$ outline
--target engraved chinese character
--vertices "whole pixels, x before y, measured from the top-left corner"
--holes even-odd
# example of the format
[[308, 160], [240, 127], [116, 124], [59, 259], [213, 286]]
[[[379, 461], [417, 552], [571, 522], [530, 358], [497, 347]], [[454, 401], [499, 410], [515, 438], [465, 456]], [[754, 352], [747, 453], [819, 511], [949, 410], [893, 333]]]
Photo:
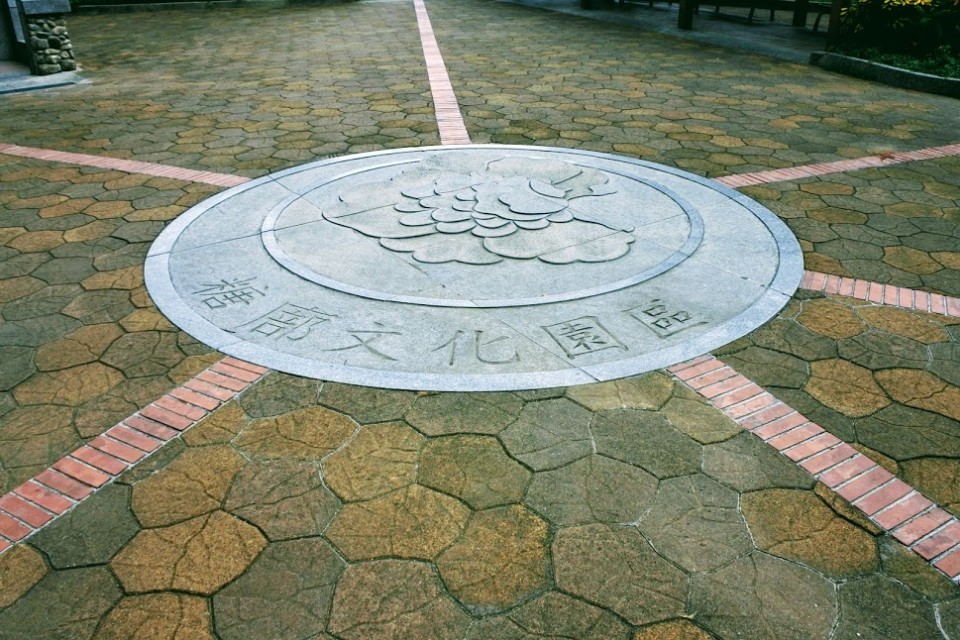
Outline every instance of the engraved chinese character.
[[385, 336], [390, 335], [403, 335], [399, 332], [387, 330], [380, 322], [373, 322], [377, 329], [349, 330], [347, 332], [353, 340], [354, 344], [323, 350], [330, 352], [340, 352], [358, 349], [390, 361], [397, 361], [397, 359], [383, 352], [375, 344]]
[[627, 350], [626, 346], [601, 325], [595, 316], [586, 316], [577, 319], [542, 327], [564, 350], [569, 358], [612, 348]]
[[203, 284], [201, 289], [193, 292], [193, 294], [202, 296], [201, 301], [211, 309], [217, 309], [240, 303], [247, 305], [257, 296], [265, 296], [264, 292], [251, 284], [256, 278], [252, 278], [230, 280], [222, 279], [217, 283]]
[[[489, 364], [504, 364], [519, 361], [520, 357], [514, 348], [509, 346], [511, 339], [507, 336], [500, 336], [493, 338], [484, 338], [484, 331], [476, 329], [472, 340], [466, 339], [474, 344], [471, 353], [473, 358], [482, 363]], [[438, 352], [449, 347], [448, 365], [451, 366], [455, 363], [461, 339], [467, 337], [467, 331], [457, 330], [451, 339], [431, 351]]]
[[301, 340], [310, 334], [314, 327], [337, 317], [336, 315], [324, 312], [315, 307], [308, 308], [289, 303], [285, 303], [275, 309], [244, 325], [250, 333], [275, 339], [283, 338], [293, 341]]
[[654, 299], [647, 303], [625, 311], [663, 338], [668, 337], [690, 327], [705, 324], [707, 319], [692, 314], [687, 311], [669, 307], [660, 299]]

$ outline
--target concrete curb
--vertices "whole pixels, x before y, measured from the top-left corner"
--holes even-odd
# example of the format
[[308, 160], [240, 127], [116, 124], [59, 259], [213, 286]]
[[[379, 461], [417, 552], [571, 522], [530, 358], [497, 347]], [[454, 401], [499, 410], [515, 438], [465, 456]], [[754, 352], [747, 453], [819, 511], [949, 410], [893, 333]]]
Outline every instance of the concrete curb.
[[815, 52], [810, 55], [810, 63], [830, 71], [878, 82], [892, 86], [951, 97], [960, 98], [960, 79], [949, 78], [918, 72], [911, 71], [862, 59], [826, 52]]

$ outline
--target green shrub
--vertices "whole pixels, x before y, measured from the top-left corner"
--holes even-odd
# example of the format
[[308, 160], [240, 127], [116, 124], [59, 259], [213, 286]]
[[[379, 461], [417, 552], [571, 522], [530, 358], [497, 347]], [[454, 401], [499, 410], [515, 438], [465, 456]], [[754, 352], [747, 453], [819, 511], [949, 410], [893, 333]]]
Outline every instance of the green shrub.
[[858, 0], [842, 13], [839, 32], [839, 48], [844, 50], [873, 49], [888, 53], [921, 56], [946, 49], [960, 56], [960, 0]]

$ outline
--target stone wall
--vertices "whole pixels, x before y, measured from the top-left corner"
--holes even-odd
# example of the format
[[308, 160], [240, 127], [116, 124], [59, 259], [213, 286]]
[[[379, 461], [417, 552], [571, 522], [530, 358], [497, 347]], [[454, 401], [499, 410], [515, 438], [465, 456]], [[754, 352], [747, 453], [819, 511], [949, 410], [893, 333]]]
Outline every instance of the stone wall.
[[76, 70], [76, 64], [72, 45], [67, 31], [65, 19], [61, 16], [32, 16], [27, 18], [27, 26], [29, 33], [29, 48], [35, 60], [39, 75], [45, 75], [65, 71]]

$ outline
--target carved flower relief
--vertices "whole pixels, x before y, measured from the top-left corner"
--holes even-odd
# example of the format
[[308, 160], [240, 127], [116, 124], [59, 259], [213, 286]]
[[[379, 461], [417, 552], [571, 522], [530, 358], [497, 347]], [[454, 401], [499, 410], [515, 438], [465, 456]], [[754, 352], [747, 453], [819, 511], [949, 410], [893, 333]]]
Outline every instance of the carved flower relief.
[[324, 219], [378, 239], [385, 249], [412, 254], [415, 260], [426, 263], [460, 262], [470, 264], [494, 264], [506, 258], [523, 259], [537, 258], [545, 263], [601, 262], [617, 259], [629, 252], [633, 227], [619, 223], [601, 210], [604, 197], [614, 193], [607, 176], [596, 170], [551, 160], [507, 158], [488, 162], [475, 170], [422, 167], [406, 171], [387, 182], [366, 184], [341, 195], [339, 204], [324, 211]]

